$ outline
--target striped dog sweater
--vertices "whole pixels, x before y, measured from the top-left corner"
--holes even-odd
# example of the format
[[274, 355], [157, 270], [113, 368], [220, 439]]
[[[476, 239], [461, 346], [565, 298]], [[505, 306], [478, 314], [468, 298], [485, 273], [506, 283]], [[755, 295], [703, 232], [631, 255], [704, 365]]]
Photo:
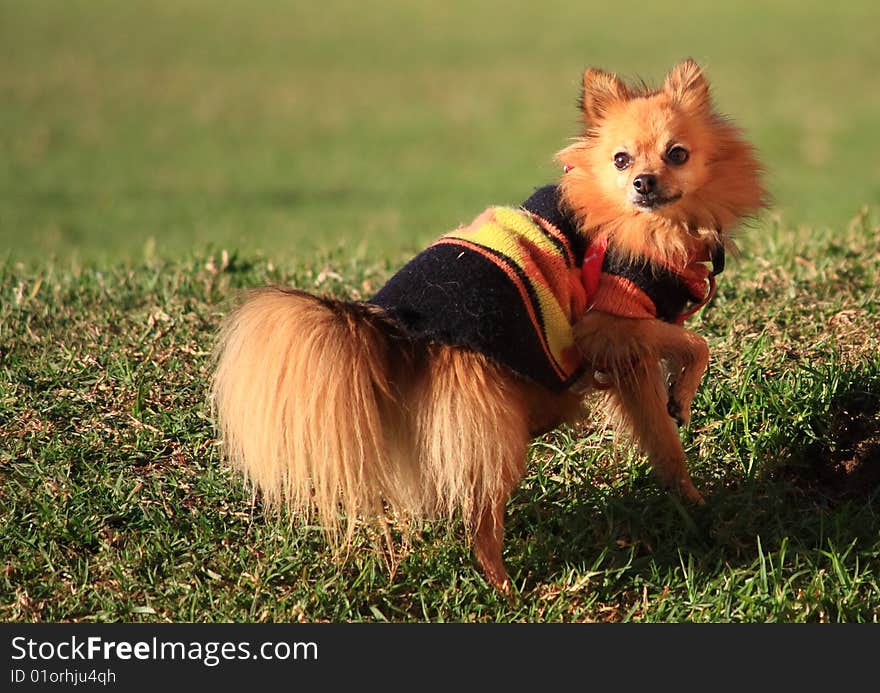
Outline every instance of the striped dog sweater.
[[[564, 390], [578, 379], [586, 366], [574, 342], [572, 326], [587, 310], [594, 308], [630, 317], [657, 317], [675, 323], [687, 304], [699, 300], [678, 274], [653, 271], [647, 264], [630, 265], [619, 261], [600, 244], [588, 249], [571, 216], [561, 207], [558, 186], [551, 185], [538, 189], [520, 208], [490, 207], [471, 223], [444, 235], [406, 264], [368, 302], [381, 308], [408, 339], [464, 347], [477, 351], [524, 377], [555, 391]], [[655, 306], [647, 311], [630, 311], [634, 296], [637, 306]], [[619, 294], [619, 285], [630, 293]]]
[[589, 298], [589, 308], [621, 317], [641, 319], [659, 319], [670, 323], [681, 324], [700, 309], [711, 299], [715, 289], [714, 276], [721, 271], [723, 251], [719, 250], [714, 257], [712, 273], [702, 262], [693, 262], [681, 272], [658, 262], [627, 260], [607, 248], [606, 239], [600, 238], [591, 244], [583, 259], [582, 276]]

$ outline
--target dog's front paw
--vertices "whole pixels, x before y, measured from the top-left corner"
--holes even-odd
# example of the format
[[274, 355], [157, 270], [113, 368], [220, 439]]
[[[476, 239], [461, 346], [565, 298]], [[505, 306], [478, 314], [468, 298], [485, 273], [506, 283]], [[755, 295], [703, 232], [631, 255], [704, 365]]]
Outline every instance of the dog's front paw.
[[667, 407], [668, 414], [674, 419], [680, 427], [683, 423], [681, 417], [681, 407], [679, 403], [671, 396], [670, 396], [668, 400]]
[[670, 395], [667, 405], [667, 410], [669, 414], [675, 421], [679, 427], [684, 427], [688, 425], [690, 421], [690, 406], [683, 406], [674, 396]]
[[705, 501], [693, 483], [687, 471], [684, 458], [667, 459], [659, 458], [653, 460], [652, 465], [660, 483], [666, 488], [676, 493], [684, 500], [699, 506], [705, 505]]
[[700, 493], [694, 485], [689, 477], [686, 476], [679, 479], [677, 485], [677, 489], [676, 489], [681, 497], [701, 507], [707, 504]]

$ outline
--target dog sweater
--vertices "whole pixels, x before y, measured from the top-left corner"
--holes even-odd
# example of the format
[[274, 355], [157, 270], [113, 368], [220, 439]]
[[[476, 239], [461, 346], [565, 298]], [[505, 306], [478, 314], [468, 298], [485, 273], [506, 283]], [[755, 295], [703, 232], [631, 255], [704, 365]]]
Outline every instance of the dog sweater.
[[521, 208], [490, 207], [471, 223], [441, 237], [402, 268], [368, 302], [381, 307], [409, 338], [474, 349], [529, 379], [557, 391], [565, 389], [580, 375], [581, 359], [575, 346], [571, 326], [586, 309], [586, 297], [580, 274], [584, 244], [570, 221], [559, 210], [555, 185], [539, 189]]
[[562, 391], [575, 382], [584, 370], [583, 358], [575, 346], [572, 326], [586, 311], [593, 308], [628, 317], [655, 318], [678, 322], [686, 305], [704, 297], [696, 296], [682, 277], [670, 271], [654, 270], [646, 263], [626, 264], [599, 243], [588, 248], [571, 215], [561, 206], [558, 186], [551, 185], [538, 189], [520, 208], [490, 207], [472, 222], [444, 235], [401, 268], [368, 302], [381, 308], [408, 339], [469, 348], [554, 391]]
[[709, 301], [715, 290], [714, 275], [720, 272], [720, 253], [713, 258], [713, 272], [700, 262], [693, 262], [683, 270], [677, 270], [658, 262], [628, 260], [608, 248], [606, 239], [600, 238], [592, 242], [585, 255], [582, 268], [583, 280], [589, 296], [589, 308], [622, 317], [642, 319], [659, 319], [670, 323], [681, 324]]

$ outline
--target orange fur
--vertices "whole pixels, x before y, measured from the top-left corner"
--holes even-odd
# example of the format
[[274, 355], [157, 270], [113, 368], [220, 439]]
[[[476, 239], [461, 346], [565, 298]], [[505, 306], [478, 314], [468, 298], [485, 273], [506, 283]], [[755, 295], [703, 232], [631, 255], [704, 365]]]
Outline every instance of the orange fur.
[[[765, 194], [760, 181], [760, 168], [751, 146], [742, 137], [738, 129], [712, 109], [708, 85], [695, 62], [687, 60], [672, 70], [660, 90], [627, 86], [616, 76], [590, 69], [584, 74], [584, 135], [556, 155], [559, 161], [571, 168], [562, 178], [563, 197], [578, 219], [583, 232], [592, 238], [601, 233], [608, 235], [610, 243], [638, 258], [648, 254], [667, 265], [682, 267], [702, 253], [722, 242], [731, 250], [736, 249], [729, 232], [737, 222], [764, 204]], [[637, 174], [656, 174], [660, 188], [670, 195], [680, 195], [679, 201], [648, 212], [631, 204], [628, 194]], [[691, 154], [685, 166], [671, 166], [663, 159], [671, 145], [683, 145]], [[633, 162], [625, 171], [618, 171], [612, 164], [615, 153], [623, 151], [632, 156]]]
[[[529, 441], [536, 435], [583, 416], [582, 391], [594, 386], [604, 388], [608, 411], [636, 438], [661, 480], [693, 502], [703, 502], [686, 469], [684, 453], [672, 415], [685, 424], [709, 355], [705, 340], [678, 325], [588, 311], [575, 328], [575, 336], [590, 368], [579, 388], [557, 395], [464, 348], [409, 343], [377, 308], [316, 297], [293, 289], [268, 288], [253, 292], [226, 321], [219, 338], [211, 397], [227, 457], [252, 483], [271, 507], [283, 506], [304, 519], [315, 513], [334, 547], [348, 548], [359, 519], [461, 517], [486, 578], [505, 592], [510, 584], [502, 557], [505, 505], [524, 472]], [[634, 257], [655, 259], [677, 268], [708, 259], [717, 244], [729, 243], [732, 223], [761, 206], [764, 196], [753, 151], [734, 128], [712, 111], [706, 82], [695, 63], [688, 61], [674, 68], [659, 91], [631, 87], [610, 73], [590, 69], [584, 74], [584, 135], [558, 155], [570, 167], [562, 179], [563, 198], [577, 217], [580, 230], [591, 238], [604, 235], [612, 246]], [[679, 197], [651, 211], [634, 206], [627, 195], [638, 172], [655, 175], [660, 189]], [[663, 158], [671, 142], [689, 148], [691, 165], [671, 166]], [[634, 163], [623, 172], [612, 166], [614, 154], [625, 147]]]
[[[761, 169], [752, 148], [733, 125], [713, 110], [708, 84], [696, 62], [687, 59], [671, 70], [660, 90], [627, 85], [615, 75], [592, 69], [584, 73], [582, 107], [585, 132], [556, 156], [566, 166], [561, 184], [564, 202], [576, 215], [581, 231], [591, 239], [604, 236], [610, 246], [636, 260], [651, 260], [683, 273], [691, 263], [708, 261], [720, 246], [737, 250], [731, 235], [735, 223], [767, 204], [760, 178]], [[633, 434], [661, 481], [695, 503], [704, 503], [687, 472], [684, 453], [673, 419], [686, 426], [690, 419], [690, 405], [708, 363], [709, 349], [704, 339], [680, 326], [649, 319], [632, 319], [589, 309], [574, 330], [578, 346], [606, 388], [606, 408], [619, 427]], [[651, 209], [634, 202], [636, 177], [646, 174], [654, 177], [659, 197], [669, 200]], [[682, 146], [689, 154], [682, 165], [670, 160], [670, 150]], [[629, 163], [622, 170], [614, 164], [618, 154], [625, 153]]]
[[470, 534], [483, 537], [477, 552], [494, 584], [506, 584], [500, 540], [504, 504], [523, 474], [528, 444], [534, 435], [580, 413], [580, 399], [572, 393], [544, 400], [544, 388], [521, 381], [472, 351], [437, 346], [417, 355], [372, 308], [314, 297], [296, 290], [272, 288], [255, 291], [226, 321], [218, 343], [212, 398], [227, 457], [245, 474], [271, 507], [282, 504], [305, 520], [316, 512], [333, 546], [347, 548], [359, 517], [450, 518], [459, 511]]

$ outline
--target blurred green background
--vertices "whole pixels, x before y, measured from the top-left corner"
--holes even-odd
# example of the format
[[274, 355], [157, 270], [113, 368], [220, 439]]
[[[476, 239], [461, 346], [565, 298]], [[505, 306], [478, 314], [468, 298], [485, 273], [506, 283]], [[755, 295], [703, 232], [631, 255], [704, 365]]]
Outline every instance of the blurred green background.
[[330, 249], [398, 260], [490, 203], [515, 204], [558, 173], [551, 157], [577, 132], [576, 94], [583, 67], [594, 65], [657, 82], [676, 61], [692, 55], [707, 67], [718, 105], [745, 129], [762, 154], [780, 223], [758, 225], [762, 230], [807, 226], [831, 234], [864, 207], [880, 203], [880, 11], [876, 2], [623, 3], [545, 0], [536, 3], [390, 0], [383, 2], [240, 0], [0, 0], [0, 261], [84, 263], [178, 255], [207, 247], [262, 253], [282, 263]]

